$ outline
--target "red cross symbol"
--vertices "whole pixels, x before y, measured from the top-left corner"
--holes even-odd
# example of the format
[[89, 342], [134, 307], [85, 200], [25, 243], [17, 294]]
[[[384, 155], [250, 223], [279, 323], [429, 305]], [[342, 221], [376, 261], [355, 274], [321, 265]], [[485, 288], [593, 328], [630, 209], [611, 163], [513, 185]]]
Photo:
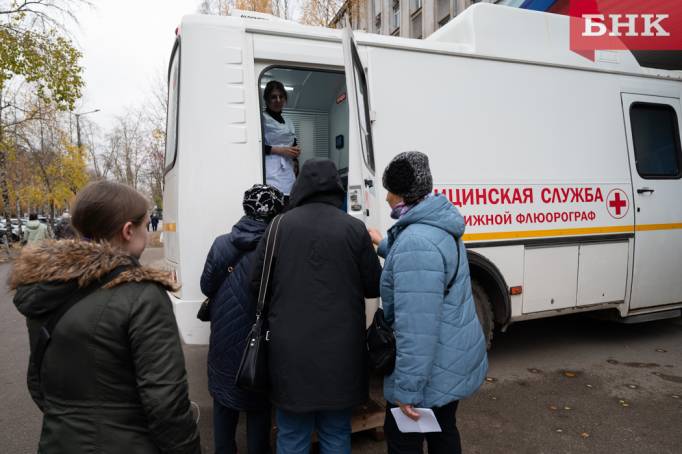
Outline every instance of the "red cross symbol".
[[618, 189], [613, 189], [607, 197], [607, 207], [610, 215], [615, 218], [619, 219], [625, 216], [628, 210], [628, 202], [627, 195], [622, 190]]

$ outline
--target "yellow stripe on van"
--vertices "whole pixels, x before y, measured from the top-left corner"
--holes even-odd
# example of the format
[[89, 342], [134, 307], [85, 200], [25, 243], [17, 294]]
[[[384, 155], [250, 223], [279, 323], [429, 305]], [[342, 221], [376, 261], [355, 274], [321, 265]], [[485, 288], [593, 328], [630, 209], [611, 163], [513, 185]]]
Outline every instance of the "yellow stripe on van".
[[669, 224], [651, 224], [637, 225], [635, 228], [636, 231], [644, 231], [665, 230], [682, 229], [682, 223], [671, 223]]
[[176, 223], [164, 223], [163, 226], [163, 230], [167, 232], [176, 232]]
[[500, 240], [509, 239], [536, 238], [541, 237], [555, 237], [602, 234], [621, 233], [633, 233], [636, 231], [646, 231], [665, 230], [682, 229], [682, 223], [670, 223], [668, 224], [647, 224], [639, 225], [635, 227], [630, 225], [624, 226], [612, 226], [562, 229], [534, 230], [502, 232], [476, 233], [463, 234], [463, 240], [468, 241]]

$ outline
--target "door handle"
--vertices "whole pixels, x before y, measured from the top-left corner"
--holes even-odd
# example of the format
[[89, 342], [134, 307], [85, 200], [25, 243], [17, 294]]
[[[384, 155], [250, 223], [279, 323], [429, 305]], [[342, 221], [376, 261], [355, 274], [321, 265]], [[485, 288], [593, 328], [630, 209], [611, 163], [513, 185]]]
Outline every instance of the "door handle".
[[637, 193], [639, 194], [648, 193], [652, 193], [655, 191], [654, 189], [645, 187], [646, 188], [641, 188], [637, 189]]
[[364, 183], [367, 188], [372, 188], [373, 186], [373, 180], [371, 179], [366, 179], [365, 178]]

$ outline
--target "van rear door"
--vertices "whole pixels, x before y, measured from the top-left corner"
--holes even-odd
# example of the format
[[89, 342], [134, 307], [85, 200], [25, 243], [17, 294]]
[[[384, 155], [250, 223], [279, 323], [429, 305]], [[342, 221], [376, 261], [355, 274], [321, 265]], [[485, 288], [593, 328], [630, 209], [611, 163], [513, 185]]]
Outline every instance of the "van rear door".
[[629, 208], [634, 209], [635, 223], [635, 239], [634, 262], [630, 308], [636, 309], [682, 302], [682, 280], [679, 273], [682, 268], [682, 185], [682, 152], [681, 148], [682, 112], [679, 98], [623, 93], [622, 98], [633, 187], [631, 196], [632, 206], [623, 194], [612, 194], [607, 202], [614, 216]]
[[353, 183], [349, 181], [350, 204], [352, 208], [354, 194], [361, 194], [358, 201], [362, 206], [362, 218], [368, 226], [379, 227], [379, 206], [381, 202], [377, 198], [374, 155], [372, 138], [367, 78], [360, 57], [357, 47], [354, 41], [351, 26], [344, 27], [343, 46], [344, 58], [349, 114], [349, 163], [351, 168], [360, 168], [361, 181]]

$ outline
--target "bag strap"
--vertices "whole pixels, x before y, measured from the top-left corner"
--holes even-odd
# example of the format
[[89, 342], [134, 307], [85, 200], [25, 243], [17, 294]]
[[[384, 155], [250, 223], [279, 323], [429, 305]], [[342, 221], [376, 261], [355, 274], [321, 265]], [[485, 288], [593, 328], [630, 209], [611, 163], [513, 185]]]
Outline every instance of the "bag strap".
[[[69, 299], [50, 315], [40, 329], [38, 338], [35, 349], [32, 355], [32, 360], [35, 372], [38, 378], [40, 384], [41, 368], [44, 356], [51, 339], [55, 328], [60, 320], [73, 306], [93, 292], [110, 282], [132, 266], [128, 265], [122, 265], [115, 268], [98, 280], [88, 286], [76, 289], [69, 297]], [[135, 260], [136, 266], [140, 264]]]
[[271, 271], [278, 234], [278, 230], [282, 215], [278, 215], [271, 223], [268, 229], [266, 239], [265, 259], [261, 274], [259, 293], [258, 297], [256, 318], [260, 318], [265, 309], [266, 297]]
[[448, 284], [445, 290], [445, 296], [449, 296], [448, 295], [456, 279], [458, 273], [460, 258], [460, 249], [458, 239], [457, 237], [454, 237], [457, 251], [457, 256], [456, 267], [455, 272], [452, 278]]

